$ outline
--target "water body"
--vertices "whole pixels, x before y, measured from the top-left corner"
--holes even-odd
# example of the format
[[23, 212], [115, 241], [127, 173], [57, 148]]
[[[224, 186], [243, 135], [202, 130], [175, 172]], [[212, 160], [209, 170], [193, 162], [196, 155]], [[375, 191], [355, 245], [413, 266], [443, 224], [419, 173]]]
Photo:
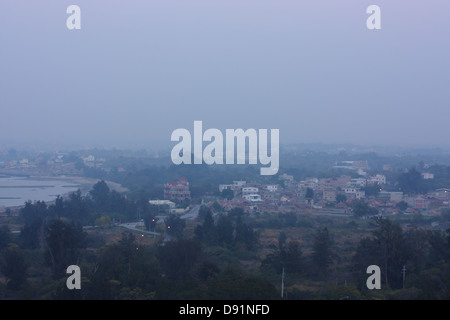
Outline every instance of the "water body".
[[80, 185], [68, 180], [52, 179], [36, 179], [24, 177], [0, 177], [0, 208], [9, 207], [22, 206], [27, 201], [36, 201], [40, 200], [46, 202], [55, 200], [58, 195], [63, 195], [75, 191], [80, 188]]

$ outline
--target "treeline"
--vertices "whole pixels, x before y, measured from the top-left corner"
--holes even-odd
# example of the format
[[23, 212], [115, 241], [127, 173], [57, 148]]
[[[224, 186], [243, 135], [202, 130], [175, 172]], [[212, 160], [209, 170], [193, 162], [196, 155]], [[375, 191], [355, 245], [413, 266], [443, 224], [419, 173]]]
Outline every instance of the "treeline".
[[[293, 214], [287, 214], [279, 217], [276, 221], [260, 219], [260, 223], [246, 223], [247, 237], [241, 237], [256, 240], [251, 247], [240, 246], [253, 252], [261, 248], [258, 240], [259, 230], [249, 226], [250, 224], [262, 228], [280, 228], [277, 246], [273, 248], [270, 253], [260, 257], [260, 274], [273, 279], [274, 274], [280, 275], [283, 271], [296, 279], [300, 283], [311, 280], [325, 283], [334, 277], [338, 277], [337, 268], [349, 276], [349, 287], [341, 288], [349, 299], [422, 299], [445, 300], [450, 298], [450, 229], [443, 231], [439, 229], [424, 229], [417, 227], [405, 229], [388, 218], [373, 216], [369, 219], [370, 234], [364, 237], [353, 247], [337, 247], [333, 232], [327, 227], [320, 227], [298, 218]], [[214, 220], [206, 207], [203, 211], [203, 222], [196, 227], [194, 237], [207, 247], [221, 246], [237, 251], [238, 226], [242, 217], [237, 209], [227, 215], [219, 214]], [[290, 299], [335, 299], [339, 293], [338, 289], [323, 288], [318, 291], [301, 291], [294, 286], [287, 289]], [[315, 230], [311, 242], [307, 247], [300, 241], [291, 240], [284, 231], [285, 227], [295, 228], [300, 226]], [[368, 275], [366, 271], [369, 265], [378, 265], [381, 270], [382, 290], [369, 290], [366, 285]], [[347, 224], [348, 230], [358, 228], [354, 221]], [[342, 253], [351, 251], [351, 259], [341, 257]], [[346, 269], [342, 269], [342, 262]]]
[[395, 183], [395, 187], [399, 190], [407, 194], [422, 194], [440, 188], [450, 188], [450, 166], [440, 165], [433, 165], [426, 169], [426, 172], [433, 173], [435, 178], [431, 179], [424, 179], [421, 173], [425, 171], [423, 165], [418, 165], [418, 169], [415, 167], [413, 167], [406, 172], [399, 175]]
[[[166, 242], [144, 245], [131, 232], [123, 232], [120, 240], [112, 244], [105, 245], [82, 230], [80, 224], [59, 219], [50, 220], [43, 231], [42, 248], [28, 249], [24, 246], [20, 236], [13, 235], [5, 228], [0, 228], [0, 272], [6, 280], [6, 285], [0, 285], [0, 298], [75, 299], [278, 299], [280, 290], [266, 279], [276, 279], [278, 285], [280, 273], [284, 271], [289, 277], [291, 285], [313, 280], [324, 283], [336, 272], [337, 263], [344, 263], [339, 255], [345, 250], [352, 250], [351, 258], [345, 264], [345, 274], [350, 275], [348, 288], [341, 288], [349, 299], [450, 299], [450, 231], [430, 230], [415, 228], [404, 230], [397, 224], [386, 218], [371, 218], [372, 232], [360, 240], [355, 248], [337, 248], [333, 240], [333, 232], [326, 227], [316, 229], [311, 246], [307, 248], [301, 242], [290, 240], [282, 229], [279, 234], [277, 246], [264, 256], [257, 252], [261, 249], [256, 232], [239, 212], [232, 213], [230, 217], [219, 215], [214, 220], [208, 210], [203, 209], [203, 222], [197, 226], [192, 237], [182, 237]], [[304, 291], [293, 285], [286, 288], [288, 299], [336, 299], [340, 293], [339, 288], [330, 289], [324, 286], [318, 291]], [[72, 264], [79, 265], [82, 271], [82, 290], [67, 290], [65, 268]], [[367, 275], [366, 270], [369, 265], [378, 265], [381, 270], [381, 290], [368, 290], [366, 286]], [[240, 268], [239, 257], [260, 256], [253, 261], [259, 264], [259, 271], [250, 274]], [[91, 250], [93, 243], [98, 250]]]
[[272, 270], [279, 274], [283, 272], [306, 276], [312, 279], [324, 279], [329, 269], [336, 257], [336, 250], [332, 236], [326, 226], [316, 231], [314, 237], [310, 255], [305, 255], [298, 241], [289, 240], [285, 232], [281, 231], [278, 238], [278, 246], [262, 260], [261, 269], [268, 271]]
[[[24, 289], [22, 292], [26, 294], [27, 290], [27, 279], [30, 274], [30, 268], [37, 272], [41, 269], [46, 269], [50, 271], [50, 279], [59, 279], [65, 272], [66, 268], [70, 265], [80, 263], [82, 256], [82, 252], [86, 245], [86, 234], [79, 223], [71, 222], [67, 222], [57, 219], [51, 219], [46, 224], [39, 225], [38, 229], [32, 230], [24, 230], [17, 238], [13, 238], [8, 228], [3, 228], [0, 231], [0, 237], [2, 240], [0, 243], [0, 271], [7, 279], [6, 288], [15, 292]], [[38, 252], [41, 256], [38, 259], [42, 265], [31, 264], [29, 259], [35, 257], [34, 252]], [[30, 242], [30, 231], [36, 237], [35, 242]]]
[[[213, 242], [206, 244], [205, 238], [186, 238], [183, 234], [186, 224], [179, 216], [171, 215], [165, 218], [165, 242], [162, 238], [153, 245], [144, 245], [130, 232], [124, 232], [118, 242], [106, 246], [102, 233], [87, 233], [81, 225], [94, 223], [103, 224], [106, 216], [115, 213], [111, 209], [118, 200], [123, 201], [124, 208], [130, 207], [130, 215], [121, 216], [135, 220], [137, 211], [144, 222], [147, 230], [154, 230], [157, 222], [157, 216], [160, 212], [146, 201], [133, 201], [123, 197], [119, 198], [102, 180], [84, 197], [78, 191], [65, 200], [59, 197], [54, 204], [47, 206], [44, 202], [26, 203], [17, 219], [24, 224], [19, 234], [13, 234], [5, 227], [0, 228], [0, 273], [6, 281], [0, 284], [0, 298], [48, 299], [274, 299], [277, 295], [275, 287], [263, 278], [253, 275], [246, 275], [236, 262], [223, 263], [213, 259], [205, 249]], [[237, 223], [231, 231], [235, 236], [225, 243], [217, 242], [213, 245], [227, 245], [234, 248], [256, 249], [258, 234], [236, 215], [236, 219], [229, 223]], [[67, 279], [66, 268], [73, 264], [80, 266], [82, 273], [82, 290], [67, 290], [65, 280]], [[108, 226], [112, 225], [108, 219]]]
[[[45, 234], [45, 249], [29, 251], [9, 241], [8, 247], [2, 249], [0, 256], [0, 272], [6, 281], [6, 285], [0, 283], [0, 299], [87, 299], [92, 300], [143, 299], [276, 299], [279, 293], [271, 283], [259, 276], [246, 274], [237, 264], [232, 262], [221, 264], [213, 260], [200, 241], [193, 239], [172, 240], [164, 244], [154, 245], [142, 245], [132, 232], [123, 232], [120, 240], [115, 243], [104, 246], [95, 251], [86, 248], [87, 234], [69, 223], [58, 220], [52, 220]], [[66, 286], [67, 275], [64, 270], [71, 264], [77, 264], [81, 270], [81, 290], [68, 290]], [[1, 229], [0, 236], [5, 231]]]
[[216, 222], [214, 221], [210, 207], [201, 206], [199, 213], [199, 217], [203, 219], [203, 223], [195, 228], [195, 239], [199, 240], [204, 244], [210, 246], [223, 246], [234, 250], [238, 246], [242, 245], [248, 250], [253, 250], [257, 248], [259, 233], [256, 231], [244, 221], [244, 211], [240, 208], [233, 208], [228, 214], [220, 214]]
[[268, 183], [273, 183], [277, 181], [277, 178], [272, 176], [261, 176], [259, 170], [258, 166], [251, 165], [229, 166], [191, 165], [182, 164], [178, 165], [169, 164], [164, 166], [158, 165], [145, 164], [140, 161], [127, 166], [125, 172], [118, 172], [116, 168], [110, 171], [106, 171], [102, 169], [88, 168], [84, 171], [86, 176], [92, 178], [114, 181], [129, 189], [131, 194], [143, 194], [150, 199], [161, 199], [163, 196], [163, 187], [166, 182], [177, 181], [180, 177], [184, 177], [189, 181], [190, 185], [191, 197], [195, 198], [199, 198], [210, 192], [215, 192], [219, 184], [230, 183], [234, 180], [239, 180], [258, 181]]
[[[133, 235], [128, 232], [122, 234], [122, 239], [117, 243], [109, 246], [103, 250], [92, 270], [85, 276], [83, 289], [78, 298], [89, 299], [274, 299], [276, 295], [276, 290], [270, 283], [260, 277], [252, 276], [243, 276], [243, 272], [237, 265], [229, 264], [222, 266], [212, 261], [204, 251], [200, 242], [193, 239], [186, 239], [169, 241], [165, 245], [141, 246]], [[70, 298], [73, 293], [66, 290], [57, 298]]]
[[[279, 231], [278, 244], [261, 262], [261, 271], [270, 277], [270, 272], [280, 274], [284, 271], [290, 279], [295, 278], [295, 283], [314, 281], [325, 283], [346, 274], [348, 285], [344, 287], [335, 286], [331, 287], [323, 286], [318, 291], [301, 290], [294, 286], [287, 288], [287, 296], [291, 299], [337, 299], [344, 296], [348, 299], [419, 299], [446, 300], [450, 298], [450, 230], [427, 230], [417, 227], [404, 229], [398, 224], [387, 218], [377, 217], [371, 217], [370, 222], [371, 233], [358, 241], [356, 247], [336, 247], [333, 232], [326, 227], [317, 228], [310, 244], [306, 247], [299, 241], [289, 240], [284, 231]], [[381, 273], [381, 290], [369, 290], [365, 284], [369, 275], [366, 272], [369, 265], [376, 265], [380, 267]], [[354, 222], [347, 227], [358, 228]], [[342, 270], [337, 274], [336, 269]], [[347, 256], [350, 249], [351, 255]], [[346, 258], [341, 257], [345, 253]]]
[[27, 225], [48, 220], [62, 218], [85, 225], [97, 225], [98, 219], [103, 216], [107, 216], [118, 221], [136, 221], [140, 213], [148, 210], [148, 200], [142, 197], [138, 198], [128, 197], [115, 191], [110, 189], [106, 183], [102, 180], [95, 184], [88, 194], [82, 196], [80, 189], [70, 194], [68, 199], [64, 199], [59, 195], [53, 204], [48, 205], [42, 201], [33, 202], [29, 201], [25, 202], [24, 207], [20, 210], [19, 215], [21, 222]]
[[[382, 284], [386, 287], [397, 291], [391, 292], [392, 298], [405, 299], [450, 299], [450, 228], [445, 231], [437, 230], [426, 230], [419, 228], [412, 228], [405, 231], [397, 224], [386, 218], [376, 217], [372, 219], [374, 229], [370, 236], [363, 238], [359, 243], [352, 262], [355, 273], [362, 276], [369, 265], [377, 265], [381, 268]], [[362, 291], [366, 291], [365, 281], [368, 277], [361, 277], [358, 288]], [[405, 278], [402, 277], [405, 271]]]

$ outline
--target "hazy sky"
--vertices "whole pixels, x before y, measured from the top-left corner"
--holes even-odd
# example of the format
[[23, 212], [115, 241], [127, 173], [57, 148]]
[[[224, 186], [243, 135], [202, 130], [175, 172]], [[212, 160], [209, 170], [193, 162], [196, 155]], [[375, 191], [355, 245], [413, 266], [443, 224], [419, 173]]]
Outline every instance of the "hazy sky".
[[[280, 129], [280, 143], [303, 142], [418, 145], [450, 145], [450, 0], [391, 1], [371, 0], [178, 0], [118, 1], [94, 0], [48, 1], [0, 0], [0, 142], [67, 143], [83, 146], [100, 145], [108, 147], [139, 146], [150, 149], [155, 142], [171, 147], [170, 135], [176, 128], [186, 128], [193, 132], [193, 120], [202, 120], [204, 128], [253, 128]], [[381, 8], [381, 30], [368, 30], [366, 8], [374, 3]], [[67, 6], [77, 4], [81, 10], [81, 30], [67, 30]]]

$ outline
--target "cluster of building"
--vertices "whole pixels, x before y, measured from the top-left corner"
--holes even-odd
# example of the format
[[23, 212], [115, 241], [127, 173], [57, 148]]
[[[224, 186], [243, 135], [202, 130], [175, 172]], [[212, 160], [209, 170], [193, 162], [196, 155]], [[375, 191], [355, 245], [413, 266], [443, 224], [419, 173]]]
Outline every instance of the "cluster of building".
[[77, 163], [71, 159], [69, 153], [63, 152], [55, 152], [54, 154], [43, 156], [39, 154], [35, 155], [31, 154], [27, 157], [21, 157], [14, 160], [0, 160], [0, 173], [12, 175], [14, 174], [23, 175], [43, 175], [47, 176], [70, 175], [82, 175], [84, 170], [80, 164], [82, 163], [84, 167], [102, 169], [109, 173], [110, 169], [105, 167], [106, 159], [101, 157], [95, 157], [93, 154], [78, 158], [81, 163]]
[[[398, 203], [404, 201], [407, 205], [407, 212], [426, 212], [430, 214], [439, 213], [442, 208], [448, 208], [450, 200], [450, 188], [441, 188], [423, 195], [407, 195], [398, 190], [394, 191], [387, 191], [393, 189], [385, 175], [380, 173], [369, 175], [369, 167], [367, 161], [358, 161], [344, 161], [336, 162], [334, 167], [348, 170], [349, 174], [337, 177], [323, 178], [311, 177], [297, 182], [292, 175], [284, 174], [279, 174], [277, 183], [267, 184], [259, 184], [241, 180], [228, 184], [219, 184], [218, 189], [222, 196], [211, 196], [204, 198], [207, 203], [217, 203], [226, 210], [238, 207], [248, 212], [288, 212], [304, 210], [321, 212], [330, 211], [350, 214], [351, 202], [356, 199], [362, 199], [383, 213], [395, 213], [399, 211]], [[16, 157], [16, 161], [10, 156], [0, 157], [0, 173], [8, 174], [33, 175], [83, 175], [83, 168], [100, 168], [107, 171], [112, 169], [105, 165], [106, 159], [87, 154], [74, 162], [70, 155], [65, 153], [55, 153], [51, 155], [42, 156]], [[185, 205], [191, 203], [191, 195], [189, 181], [185, 178], [181, 178], [177, 181], [164, 184], [164, 201], [171, 201], [168, 207], [172, 210], [181, 203]], [[434, 179], [433, 173], [423, 172], [422, 176], [425, 180]], [[376, 193], [365, 194], [369, 186], [379, 188]], [[383, 166], [383, 173], [392, 171], [392, 167], [387, 164]], [[117, 168], [117, 172], [124, 172], [124, 168]], [[227, 192], [227, 197], [223, 196]]]
[[[313, 177], [300, 181], [295, 181], [293, 176], [282, 173], [279, 177], [279, 184], [256, 184], [243, 181], [235, 181], [231, 184], [219, 184], [219, 192], [223, 193], [225, 189], [232, 191], [234, 197], [228, 200], [223, 197], [217, 197], [209, 202], [217, 201], [221, 207], [227, 210], [238, 207], [247, 212], [286, 212], [304, 210], [311, 212], [320, 212], [351, 213], [351, 202], [357, 199], [363, 199], [371, 206], [375, 207], [383, 214], [393, 214], [403, 210], [397, 204], [402, 201], [407, 204], [407, 209], [403, 211], [410, 213], [426, 212], [430, 214], [439, 214], [442, 208], [448, 208], [450, 200], [450, 189], [444, 188], [438, 189], [425, 195], [416, 195], [410, 196], [398, 191], [384, 191], [387, 184], [386, 175], [378, 174], [366, 177], [354, 178], [346, 175], [330, 178], [317, 178]], [[377, 192], [366, 195], [367, 186], [373, 186]]]
[[22, 175], [43, 175], [47, 176], [54, 175], [78, 175], [82, 174], [82, 170], [76, 167], [75, 163], [71, 162], [65, 162], [64, 159], [65, 154], [56, 153], [51, 156], [46, 158], [39, 156], [28, 158], [22, 158], [18, 160], [0, 161], [0, 172], [11, 175], [15, 174]]
[[95, 168], [103, 168], [106, 161], [106, 159], [105, 158], [97, 157], [97, 158], [93, 155], [89, 155], [85, 157], [83, 157], [81, 158], [83, 162], [83, 163], [86, 167]]

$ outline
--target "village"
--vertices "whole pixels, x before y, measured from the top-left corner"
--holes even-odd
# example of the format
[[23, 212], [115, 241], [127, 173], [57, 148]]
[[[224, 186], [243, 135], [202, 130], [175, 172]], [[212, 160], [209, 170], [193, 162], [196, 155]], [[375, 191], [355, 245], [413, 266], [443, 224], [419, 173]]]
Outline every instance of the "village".
[[[367, 161], [350, 161], [346, 164], [350, 170], [356, 170], [360, 176], [356, 178], [349, 174], [330, 178], [321, 178], [311, 177], [297, 182], [292, 175], [282, 174], [278, 177], [279, 183], [273, 184], [260, 184], [242, 180], [237, 180], [230, 184], [219, 184], [218, 189], [220, 196], [208, 195], [202, 198], [202, 204], [210, 207], [213, 211], [218, 209], [214, 204], [218, 204], [222, 210], [229, 211], [234, 208], [239, 208], [248, 213], [271, 213], [275, 212], [284, 213], [292, 212], [299, 213], [343, 215], [353, 215], [352, 204], [353, 200], [361, 200], [367, 203], [370, 207], [375, 208], [379, 215], [386, 216], [397, 214], [419, 214], [431, 216], [439, 215], [444, 208], [449, 208], [450, 188], [439, 188], [424, 194], [407, 194], [400, 190], [392, 191], [394, 183], [387, 180], [385, 174], [379, 173], [368, 176], [364, 170], [368, 168]], [[189, 182], [183, 177], [177, 182], [172, 182], [165, 184], [164, 195], [165, 200], [173, 200], [171, 206], [186, 200], [190, 200]], [[422, 173], [422, 178], [426, 180], [435, 178], [432, 173]]]
[[[172, 181], [162, 180], [158, 188], [160, 196], [148, 199], [157, 202], [163, 200], [172, 212], [180, 213], [190, 209], [188, 205], [203, 204], [214, 210], [229, 211], [237, 207], [248, 213], [305, 213], [321, 215], [343, 215], [350, 216], [354, 214], [352, 204], [354, 200], [361, 200], [376, 210], [377, 214], [385, 216], [397, 214], [418, 214], [430, 216], [439, 215], [443, 209], [449, 208], [450, 186], [443, 182], [442, 187], [420, 192], [404, 192], [392, 175], [393, 167], [388, 163], [376, 170], [370, 168], [367, 160], [347, 160], [335, 162], [331, 169], [341, 171], [341, 175], [299, 178], [283, 170], [276, 176], [272, 176], [270, 184], [261, 183], [261, 180], [255, 182], [252, 177], [242, 176], [242, 179], [223, 182], [216, 180], [213, 189], [206, 192], [191, 194], [192, 188], [196, 183], [180, 176]], [[130, 172], [125, 163], [113, 164], [122, 154], [115, 153], [111, 156], [95, 156], [89, 153], [80, 154], [60, 153], [53, 153], [46, 155], [16, 155], [4, 153], [0, 163], [0, 173], [7, 175], [34, 176], [54, 176], [83, 177], [92, 172], [110, 175], [111, 179], [125, 175]], [[426, 168], [420, 172], [421, 179], [432, 182], [436, 176]]]

